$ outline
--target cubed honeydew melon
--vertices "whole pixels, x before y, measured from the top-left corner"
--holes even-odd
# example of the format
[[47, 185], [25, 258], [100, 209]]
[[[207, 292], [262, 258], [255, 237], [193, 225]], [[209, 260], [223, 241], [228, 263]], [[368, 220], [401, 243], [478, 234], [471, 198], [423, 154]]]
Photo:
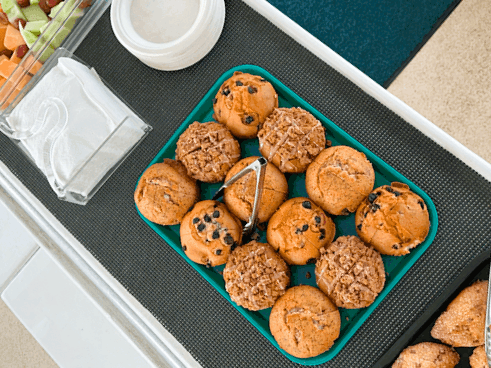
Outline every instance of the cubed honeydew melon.
[[41, 54], [41, 50], [46, 46], [46, 42], [38, 42], [33, 46], [32, 51], [35, 57], [42, 63], [43, 63], [53, 54], [55, 50], [50, 46], [46, 47], [46, 48]]
[[15, 20], [20, 19], [27, 21], [27, 20], [20, 7], [16, 2], [15, 5], [11, 7], [9, 11], [7, 12], [6, 13], [8, 17], [9, 22], [13, 24]]
[[30, 48], [33, 46], [36, 41], [38, 37], [31, 32], [26, 30], [20, 23], [19, 28], [19, 30], [23, 38], [27, 45], [29, 49]]
[[65, 27], [62, 27], [56, 34], [52, 40], [51, 42], [51, 46], [56, 49], [57, 48], [58, 48], [69, 34], [71, 31], [72, 30]]
[[3, 12], [5, 12], [7, 15], [12, 9], [12, 8], [16, 6], [20, 8], [16, 0], [0, 0], [0, 4], [2, 8]]
[[38, 5], [40, 1], [41, 0], [30, 0], [30, 4], [33, 5]]
[[41, 9], [39, 5], [30, 5], [30, 6], [23, 8], [22, 9], [23, 12], [25, 16], [29, 22], [39, 21], [43, 21], [48, 22], [49, 20], [45, 12]]
[[[77, 20], [84, 14], [83, 10], [76, 8], [68, 17], [64, 25], [66, 28], [73, 29]], [[53, 22], [55, 22], [61, 25], [65, 20], [67, 18], [63, 17], [59, 17], [55, 19], [53, 19]]]
[[47, 24], [49, 22], [40, 20], [41, 21], [35, 21], [27, 22], [25, 28], [24, 27], [25, 30], [30, 32], [37, 36], [39, 36], [41, 33], [41, 28]]

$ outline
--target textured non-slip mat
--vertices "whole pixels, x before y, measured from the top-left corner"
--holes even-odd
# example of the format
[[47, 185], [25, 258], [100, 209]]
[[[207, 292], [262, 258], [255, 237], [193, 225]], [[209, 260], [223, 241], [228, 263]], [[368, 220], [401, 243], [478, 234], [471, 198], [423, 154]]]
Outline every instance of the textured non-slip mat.
[[435, 241], [336, 357], [322, 366], [345, 368], [371, 367], [396, 339], [472, 258], [491, 244], [491, 183], [486, 180], [306, 50], [240, 1], [228, 0], [225, 29], [217, 45], [207, 57], [191, 68], [176, 72], [160, 72], [144, 66], [118, 43], [111, 32], [109, 14], [104, 15], [77, 51], [77, 55], [95, 68], [99, 73], [154, 129], [85, 207], [58, 201], [47, 182], [6, 137], [0, 136], [0, 157], [19, 178], [129, 292], [137, 298], [184, 346], [205, 367], [292, 367], [297, 366], [285, 358], [175, 252], [138, 217], [133, 202], [133, 190], [138, 176], [219, 76], [231, 67], [247, 63], [262, 66], [379, 156], [426, 191], [437, 205], [440, 223]]
[[387, 87], [444, 21], [461, 0], [350, 0], [346, 1], [324, 0], [267, 0], [272, 4], [377, 82]]

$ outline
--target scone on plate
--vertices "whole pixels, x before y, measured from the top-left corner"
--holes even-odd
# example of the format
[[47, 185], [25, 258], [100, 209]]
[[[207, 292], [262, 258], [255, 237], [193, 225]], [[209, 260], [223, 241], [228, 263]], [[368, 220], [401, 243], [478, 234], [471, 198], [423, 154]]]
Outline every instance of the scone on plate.
[[272, 84], [260, 76], [253, 75], [236, 71], [234, 75], [223, 83], [213, 101], [214, 119], [228, 128], [236, 138], [247, 139], [256, 137], [261, 124], [263, 124], [266, 118], [278, 104], [278, 96]]
[[300, 108], [291, 107], [293, 108], [276, 108], [268, 117], [264, 123], [258, 134], [260, 152], [266, 159], [274, 164], [284, 173], [300, 173], [305, 171], [307, 167], [326, 146], [325, 128], [312, 114]]
[[382, 254], [398, 256], [408, 254], [410, 250], [424, 241], [429, 232], [430, 224], [428, 209], [422, 198], [410, 190], [406, 184], [394, 182], [390, 186], [386, 185], [373, 190], [362, 203], [356, 213], [355, 221], [357, 233], [364, 242], [372, 246]]
[[[258, 213], [259, 223], [268, 221], [273, 214], [286, 199], [288, 194], [288, 183], [283, 173], [271, 163], [267, 163], [266, 168], [262, 196]], [[226, 188], [224, 192], [224, 201], [233, 214], [243, 221], [248, 221], [252, 213], [254, 203], [256, 187], [256, 173], [253, 171], [247, 174], [233, 184]], [[258, 158], [253, 156], [240, 160], [227, 174], [225, 181], [227, 181]]]
[[310, 358], [323, 353], [331, 348], [335, 340], [339, 337], [341, 324], [340, 314], [336, 306], [318, 289], [311, 286], [303, 285], [290, 288], [274, 305], [270, 315], [269, 324], [271, 332], [280, 347], [288, 353], [299, 358]]
[[327, 247], [321, 249], [321, 256], [316, 265], [315, 270], [316, 280], [319, 287], [337, 306], [349, 309], [363, 308], [368, 306], [373, 303], [378, 294], [382, 291], [385, 283], [385, 271], [383, 262], [379, 253], [373, 249], [368, 247], [358, 238], [354, 236], [342, 236]]
[[267, 237], [268, 243], [272, 245], [287, 262], [292, 265], [304, 265], [308, 263], [315, 263], [316, 259], [320, 256], [320, 248], [324, 247], [330, 244], [334, 238], [335, 232], [335, 225], [331, 218], [325, 214], [323, 210], [308, 199], [303, 197], [298, 197], [289, 200], [282, 204], [269, 221], [267, 231]]
[[393, 363], [392, 368], [453, 368], [458, 364], [460, 357], [458, 353], [453, 349], [447, 346], [441, 344], [430, 342], [424, 342], [411, 346], [410, 346], [401, 352], [397, 360]]
[[187, 256], [194, 262], [212, 267], [225, 264], [232, 250], [241, 243], [242, 233], [242, 225], [239, 219], [232, 214], [223, 203], [211, 200], [206, 200], [197, 203], [191, 211], [186, 214], [181, 224], [180, 233], [182, 248]]
[[153, 222], [162, 225], [174, 225], [179, 224], [184, 216], [197, 201], [199, 197], [199, 189], [195, 180], [191, 178], [187, 175], [186, 169], [180, 162], [169, 159], [164, 159], [162, 163], [158, 163], [151, 166], [145, 171], [141, 177], [134, 194], [134, 199], [139, 211], [144, 217]]
[[368, 195], [372, 190], [374, 185], [375, 175], [372, 165], [363, 153], [346, 146], [333, 146], [322, 151], [309, 166], [306, 172], [306, 189], [309, 197], [319, 206], [332, 215], [348, 215], [356, 210], [360, 204]]
[[431, 336], [441, 341], [454, 347], [476, 347], [484, 344], [485, 321], [487, 297], [488, 281], [478, 281], [461, 291], [455, 299], [450, 303], [445, 312], [440, 315], [431, 331]]
[[186, 168], [188, 175], [197, 180], [209, 183], [215, 183], [223, 180], [230, 169], [240, 158], [241, 153], [239, 144], [227, 128], [220, 124], [213, 122], [202, 123], [194, 122], [182, 133], [177, 142], [176, 155], [176, 160], [182, 162]]
[[276, 300], [285, 293], [286, 289], [290, 284], [290, 272], [289, 268], [285, 262], [274, 250], [269, 244], [252, 241], [235, 249], [229, 257], [224, 270], [223, 275], [225, 282], [225, 288], [232, 300], [238, 305], [250, 310], [256, 311], [272, 307]]
[[485, 351], [485, 347], [484, 346], [480, 346], [476, 348], [475, 348], [472, 355], [469, 358], [470, 367], [473, 368], [489, 368]]

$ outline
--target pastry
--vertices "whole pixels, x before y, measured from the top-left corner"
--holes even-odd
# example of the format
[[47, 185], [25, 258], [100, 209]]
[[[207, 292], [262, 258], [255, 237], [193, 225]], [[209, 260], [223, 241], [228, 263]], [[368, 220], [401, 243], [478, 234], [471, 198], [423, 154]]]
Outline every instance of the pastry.
[[360, 239], [354, 236], [343, 236], [338, 238], [329, 246], [321, 249], [321, 258], [317, 261], [315, 269], [316, 280], [319, 287], [337, 306], [349, 309], [363, 308], [368, 306], [373, 303], [378, 294], [382, 291], [385, 281], [385, 271], [383, 262], [380, 254], [371, 248], [367, 247]]
[[398, 256], [408, 254], [410, 250], [424, 241], [429, 231], [430, 223], [428, 209], [421, 197], [410, 191], [406, 184], [392, 182], [391, 186], [386, 185], [376, 189], [363, 201], [356, 213], [355, 221], [357, 233], [364, 242], [372, 246], [382, 254]]
[[287, 262], [292, 265], [304, 265], [308, 263], [314, 263], [320, 255], [319, 249], [330, 244], [334, 238], [335, 232], [335, 226], [331, 218], [325, 214], [323, 210], [308, 199], [303, 197], [293, 198], [283, 203], [270, 219], [267, 230], [267, 237], [268, 243], [272, 245]]
[[300, 108], [277, 108], [268, 116], [258, 133], [260, 153], [269, 161], [276, 165], [283, 173], [300, 173], [305, 171], [307, 167], [326, 146], [325, 130], [321, 123], [310, 113]]
[[140, 213], [146, 218], [151, 221], [161, 225], [174, 225], [179, 224], [184, 216], [197, 201], [199, 198], [199, 189], [195, 180], [191, 178], [187, 175], [185, 167], [177, 161], [169, 159], [164, 159], [162, 163], [158, 163], [151, 166], [144, 172], [140, 179], [134, 194], [134, 199]]
[[274, 108], [278, 106], [278, 96], [271, 83], [259, 76], [243, 73], [236, 71], [234, 75], [223, 83], [213, 101], [214, 119], [228, 127], [234, 136], [242, 139], [255, 138], [261, 125]]
[[177, 143], [176, 154], [176, 160], [182, 162], [186, 168], [188, 175], [197, 180], [209, 183], [215, 183], [224, 180], [226, 174], [230, 169], [240, 158], [240, 145], [227, 128], [220, 124], [213, 122], [202, 123], [194, 122], [181, 134]]
[[236, 248], [229, 257], [224, 270], [223, 275], [225, 282], [225, 288], [232, 300], [238, 305], [254, 311], [270, 308], [280, 296], [284, 294], [286, 289], [290, 283], [290, 271], [284, 260], [279, 256], [269, 244], [252, 242]]
[[217, 201], [209, 200], [205, 200], [196, 204], [192, 210], [185, 215], [180, 228], [180, 234], [182, 247], [187, 256], [194, 262], [209, 266], [217, 266], [226, 263], [229, 255], [236, 246], [240, 244], [242, 236], [242, 224], [227, 208], [224, 204]]
[[392, 366], [392, 368], [453, 368], [458, 364], [460, 357], [458, 353], [453, 349], [447, 346], [441, 344], [430, 342], [423, 342], [412, 346], [411, 346], [403, 350]]
[[445, 312], [440, 315], [431, 331], [432, 337], [454, 347], [476, 347], [484, 344], [484, 339], [485, 321], [487, 297], [488, 281], [478, 281], [461, 291], [455, 299], [450, 303]]
[[299, 358], [308, 358], [316, 356], [330, 349], [334, 342], [339, 336], [341, 323], [340, 314], [336, 306], [318, 289], [311, 286], [304, 285], [290, 288], [275, 304], [272, 309], [269, 322], [271, 332], [280, 347], [288, 353]]
[[[266, 167], [263, 190], [258, 213], [259, 223], [267, 221], [281, 204], [286, 200], [288, 193], [288, 184], [284, 175], [272, 164], [268, 163]], [[256, 186], [256, 173], [252, 171], [224, 190], [224, 201], [233, 214], [243, 221], [248, 221], [251, 215], [254, 202]], [[249, 165], [259, 157], [252, 156], [240, 160], [227, 174], [225, 181], [227, 181], [233, 176]]]
[[475, 348], [472, 355], [469, 358], [470, 367], [473, 368], [489, 368], [485, 351], [485, 347], [484, 346], [480, 346], [476, 348]]
[[335, 215], [347, 215], [356, 210], [361, 202], [366, 198], [373, 188], [375, 177], [373, 167], [364, 154], [350, 147], [344, 146], [333, 146], [322, 151], [310, 165], [307, 170], [306, 175], [306, 189], [309, 197], [317, 204], [330, 214]]

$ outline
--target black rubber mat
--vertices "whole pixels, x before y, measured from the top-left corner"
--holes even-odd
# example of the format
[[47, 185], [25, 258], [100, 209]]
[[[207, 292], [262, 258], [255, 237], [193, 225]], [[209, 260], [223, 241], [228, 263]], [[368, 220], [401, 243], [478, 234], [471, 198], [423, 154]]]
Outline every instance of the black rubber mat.
[[48, 183], [7, 138], [0, 137], [0, 157], [20, 179], [128, 291], [138, 299], [184, 346], [205, 367], [215, 368], [244, 367], [297, 367], [278, 351], [195, 271], [138, 217], [133, 204], [133, 190], [138, 176], [219, 76], [233, 66], [248, 63], [262, 66], [366, 146], [418, 185], [432, 197], [438, 210], [440, 223], [435, 241], [336, 357], [322, 366], [345, 368], [371, 367], [393, 342], [442, 291], [476, 255], [491, 244], [491, 184], [471, 169], [306, 50], [240, 1], [228, 0], [226, 23], [222, 37], [209, 55], [193, 67], [179, 72], [160, 72], [146, 67], [124, 49], [113, 36], [108, 13], [103, 16], [76, 53], [96, 70], [154, 129], [86, 206], [82, 207], [57, 200]]

